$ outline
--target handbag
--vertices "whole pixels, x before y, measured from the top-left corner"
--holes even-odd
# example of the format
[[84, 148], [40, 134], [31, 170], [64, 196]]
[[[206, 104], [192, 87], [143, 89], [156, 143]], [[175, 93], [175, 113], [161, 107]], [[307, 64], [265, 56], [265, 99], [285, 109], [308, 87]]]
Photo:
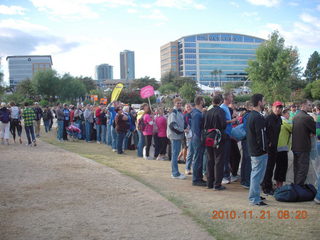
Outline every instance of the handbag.
[[233, 128], [232, 127], [231, 133], [231, 137], [238, 141], [240, 141], [244, 139], [245, 139], [246, 135], [246, 131], [244, 127], [244, 124], [243, 123], [239, 125]]

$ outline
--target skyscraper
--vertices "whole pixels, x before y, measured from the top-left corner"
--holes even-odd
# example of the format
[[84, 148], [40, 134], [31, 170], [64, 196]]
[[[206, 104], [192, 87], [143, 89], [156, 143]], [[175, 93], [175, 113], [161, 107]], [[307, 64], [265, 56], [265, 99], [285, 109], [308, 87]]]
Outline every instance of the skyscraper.
[[130, 80], [135, 79], [135, 66], [134, 51], [126, 50], [122, 51], [124, 52], [120, 52], [120, 78], [123, 79]]
[[113, 79], [113, 66], [112, 66], [108, 64], [101, 64], [97, 66], [96, 67], [95, 74], [97, 75], [95, 76], [96, 80], [100, 81]]
[[10, 87], [16, 87], [17, 84], [24, 80], [28, 79], [32, 79], [33, 75], [38, 71], [50, 69], [52, 68], [52, 59], [50, 55], [27, 55], [23, 56], [9, 56], [5, 59], [8, 61], [9, 73], [9, 79]]
[[231, 33], [208, 33], [204, 34], [199, 34], [182, 37], [175, 41], [167, 43], [160, 48], [161, 64], [161, 75], [171, 71], [180, 76], [188, 77], [192, 78], [202, 85], [206, 85], [211, 87], [220, 86], [225, 83], [232, 83], [247, 80], [247, 74], [245, 70], [248, 66], [248, 61], [256, 59], [256, 50], [265, 40], [257, 37]]

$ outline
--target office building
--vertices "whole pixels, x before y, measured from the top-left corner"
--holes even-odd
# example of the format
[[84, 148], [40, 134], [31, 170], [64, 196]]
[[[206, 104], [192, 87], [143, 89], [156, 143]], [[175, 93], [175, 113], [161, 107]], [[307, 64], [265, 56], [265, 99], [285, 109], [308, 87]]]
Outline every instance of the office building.
[[175, 41], [167, 43], [160, 48], [161, 62], [161, 76], [171, 71], [180, 76], [190, 77], [197, 81], [200, 84], [212, 87], [216, 86], [220, 86], [226, 83], [233, 83], [247, 80], [247, 74], [245, 70], [248, 66], [248, 61], [256, 59], [256, 50], [265, 40], [257, 37], [239, 34], [227, 33], [209, 33], [205, 34], [198, 34], [183, 37]]
[[120, 78], [122, 79], [131, 80], [135, 79], [135, 62], [134, 51], [125, 50], [122, 52], [120, 52]]
[[26, 55], [24, 56], [9, 56], [5, 59], [8, 61], [9, 75], [9, 79], [10, 87], [11, 87], [15, 88], [17, 84], [18, 84], [22, 81], [28, 79], [32, 79], [33, 75], [37, 72], [43, 70], [51, 69], [52, 67], [52, 59], [50, 55]]
[[95, 73], [96, 77], [95, 75], [96, 80], [100, 81], [113, 79], [113, 66], [112, 66], [108, 64], [101, 64], [97, 66], [96, 65]]

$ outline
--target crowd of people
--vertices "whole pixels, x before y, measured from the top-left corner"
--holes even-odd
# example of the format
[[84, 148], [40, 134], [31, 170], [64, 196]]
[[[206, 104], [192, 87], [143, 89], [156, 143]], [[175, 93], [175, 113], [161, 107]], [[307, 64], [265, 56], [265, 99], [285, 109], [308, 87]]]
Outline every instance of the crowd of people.
[[[312, 138], [320, 139], [320, 105], [313, 106], [311, 102], [307, 100], [301, 102], [299, 108], [294, 104], [287, 109], [281, 101], [275, 101], [270, 109], [266, 109], [263, 95], [254, 93], [250, 102], [246, 102], [244, 106], [236, 106], [233, 102], [233, 96], [232, 93], [218, 94], [213, 96], [211, 105], [207, 108], [204, 98], [200, 96], [195, 97], [194, 104], [187, 103], [183, 108], [183, 100], [179, 97], [173, 98], [173, 107], [170, 109], [158, 106], [152, 109], [150, 105], [146, 103], [142, 104], [137, 110], [116, 100], [108, 105], [91, 106], [59, 104], [52, 108], [48, 107], [40, 108], [37, 102], [32, 108], [26, 103], [23, 111], [12, 102], [8, 106], [2, 102], [0, 112], [0, 136], [2, 144], [9, 144], [10, 131], [15, 143], [16, 131], [21, 145], [22, 122], [23, 118], [26, 135], [28, 140], [27, 145], [36, 146], [36, 137], [40, 137], [40, 123], [43, 119], [45, 132], [50, 132], [55, 118], [57, 122], [57, 138], [60, 142], [77, 139], [106, 145], [119, 154], [124, 154], [129, 150], [136, 150], [138, 157], [142, 157], [147, 160], [171, 160], [171, 178], [176, 179], [185, 179], [187, 175], [192, 175], [192, 185], [209, 188], [218, 191], [225, 190], [228, 183], [239, 181], [242, 187], [249, 189], [249, 204], [260, 206], [266, 205], [264, 197], [260, 194], [261, 188], [265, 195], [273, 195], [275, 189], [280, 188], [286, 181], [288, 166], [288, 152], [293, 151], [294, 184], [304, 185], [308, 174], [312, 142]], [[180, 172], [178, 163], [185, 162], [185, 174]], [[315, 202], [320, 203], [320, 192], [319, 187]]]

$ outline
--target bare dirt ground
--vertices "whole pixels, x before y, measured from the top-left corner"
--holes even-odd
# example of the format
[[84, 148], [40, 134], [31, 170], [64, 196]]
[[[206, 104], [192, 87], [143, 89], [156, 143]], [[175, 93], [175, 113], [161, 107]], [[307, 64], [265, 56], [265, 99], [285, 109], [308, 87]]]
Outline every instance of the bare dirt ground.
[[[0, 145], [0, 240], [69, 239], [144, 239], [148, 240], [155, 239], [213, 239], [206, 230], [202, 228], [181, 210], [161, 195], [135, 180], [101, 164], [43, 142], [39, 140], [38, 147], [28, 147], [24, 145], [14, 145], [6, 146]], [[117, 161], [117, 155], [106, 152], [112, 160]], [[85, 151], [87, 145], [77, 145]], [[181, 185], [181, 191], [188, 190]]]
[[[169, 161], [150, 161], [138, 158], [135, 151], [127, 151], [127, 155], [120, 156], [112, 152], [110, 147], [102, 144], [77, 142], [69, 142], [61, 143], [57, 142], [53, 133], [45, 135], [42, 139], [48, 142], [96, 161], [104, 164], [130, 176], [138, 180], [164, 196], [193, 218], [208, 230], [214, 236], [218, 239], [260, 239], [264, 240], [269, 239], [320, 239], [320, 206], [312, 202], [288, 203], [277, 202], [272, 196], [267, 196], [268, 207], [253, 207], [248, 205], [248, 191], [240, 186], [239, 182], [226, 185], [227, 190], [220, 192], [210, 190], [203, 187], [195, 187], [191, 185], [191, 175], [185, 181], [170, 179], [170, 173], [171, 169]], [[237, 213], [237, 218], [231, 219], [221, 215], [218, 219], [211, 219], [213, 211], [233, 211]], [[306, 218], [300, 219], [299, 214], [303, 211], [307, 214]], [[184, 173], [184, 165], [179, 165], [180, 171]], [[289, 213], [289, 217], [284, 216], [285, 211]], [[247, 218], [244, 217], [244, 211], [246, 211]], [[252, 217], [248, 215], [252, 213]]]

